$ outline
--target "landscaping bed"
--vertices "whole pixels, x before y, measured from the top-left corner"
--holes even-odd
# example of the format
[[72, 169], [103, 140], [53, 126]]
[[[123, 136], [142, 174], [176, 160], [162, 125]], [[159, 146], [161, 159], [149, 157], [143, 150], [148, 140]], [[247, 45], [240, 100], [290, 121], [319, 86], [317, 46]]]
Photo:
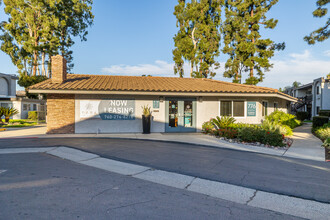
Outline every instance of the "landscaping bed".
[[18, 127], [16, 128], [23, 127], [28, 127], [38, 125], [38, 123], [41, 123], [45, 121], [39, 121], [39, 122], [31, 120], [26, 119], [22, 119], [16, 120], [10, 119], [8, 123], [5, 123], [1, 124], [0, 122], [0, 128], [13, 128]]
[[235, 119], [229, 116], [217, 117], [203, 124], [203, 133], [208, 134], [229, 142], [232, 143], [246, 144], [254, 146], [271, 148], [276, 149], [280, 148], [285, 149], [289, 148], [292, 144], [294, 140], [290, 137], [293, 134], [292, 129], [302, 124], [300, 121], [296, 119], [294, 115], [288, 114], [280, 111], [276, 111], [266, 117], [262, 124], [258, 125], [241, 123], [236, 123]]

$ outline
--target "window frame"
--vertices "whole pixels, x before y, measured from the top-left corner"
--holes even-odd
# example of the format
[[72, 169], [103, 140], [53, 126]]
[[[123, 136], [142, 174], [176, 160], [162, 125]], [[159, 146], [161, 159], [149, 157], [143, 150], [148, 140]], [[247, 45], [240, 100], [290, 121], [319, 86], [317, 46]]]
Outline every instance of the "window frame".
[[[274, 102], [273, 105], [274, 111], [278, 110], [279, 108], [279, 103], [278, 102]], [[275, 109], [275, 105], [276, 103], [276, 107]]]
[[[232, 99], [220, 99], [219, 102], [219, 109], [218, 113], [220, 117], [225, 117], [221, 115], [221, 102], [226, 102], [230, 101], [231, 103], [231, 113], [230, 117], [232, 117], [236, 119], [245, 119], [247, 116], [247, 112], [246, 114], [247, 106], [246, 108], [247, 102], [245, 99], [234, 100]], [[244, 103], [243, 107], [244, 105], [244, 116], [233, 116], [234, 110], [234, 104], [235, 100], [237, 102], [242, 102]]]
[[[262, 100], [261, 104], [262, 106], [261, 116], [264, 117], [268, 116], [269, 102], [266, 100]], [[267, 103], [267, 108], [265, 108], [266, 110], [264, 115], [263, 110], [264, 112], [264, 102]]]

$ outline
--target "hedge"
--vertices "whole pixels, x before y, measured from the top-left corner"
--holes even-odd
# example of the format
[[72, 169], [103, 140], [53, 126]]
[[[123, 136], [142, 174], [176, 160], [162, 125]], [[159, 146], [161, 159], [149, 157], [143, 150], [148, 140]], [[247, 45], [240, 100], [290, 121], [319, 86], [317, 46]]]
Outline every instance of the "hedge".
[[38, 115], [37, 111], [29, 111], [28, 114], [28, 119], [33, 120], [37, 120], [38, 119]]
[[327, 124], [329, 120], [329, 117], [325, 116], [316, 116], [314, 117], [313, 118], [313, 123], [312, 127], [314, 128], [321, 127], [325, 124]]
[[296, 116], [298, 120], [303, 121], [309, 118], [309, 113], [307, 112], [296, 112]]
[[330, 110], [320, 110], [319, 112], [319, 116], [323, 116], [330, 117]]

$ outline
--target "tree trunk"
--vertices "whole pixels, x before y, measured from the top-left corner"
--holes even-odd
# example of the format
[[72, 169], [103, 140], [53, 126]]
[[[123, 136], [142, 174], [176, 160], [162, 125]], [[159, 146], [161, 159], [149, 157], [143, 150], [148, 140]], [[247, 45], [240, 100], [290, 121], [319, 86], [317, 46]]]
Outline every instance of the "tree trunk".
[[[250, 69], [250, 77], [251, 79], [254, 75], [254, 61], [252, 60], [253, 65]], [[254, 15], [253, 4], [252, 6], [251, 13], [251, 17], [255, 16]], [[255, 40], [256, 39], [252, 38], [252, 44], [255, 44]], [[252, 23], [250, 29], [252, 35], [252, 29], [253, 23]], [[254, 55], [253, 53], [252, 56]]]
[[48, 78], [51, 78], [51, 57], [52, 56], [48, 55], [48, 63], [47, 72]]
[[45, 76], [46, 76], [45, 63], [45, 53], [43, 50], [41, 57], [42, 55], [41, 59], [42, 57], [42, 63], [41, 61], [42, 69], [42, 75]]

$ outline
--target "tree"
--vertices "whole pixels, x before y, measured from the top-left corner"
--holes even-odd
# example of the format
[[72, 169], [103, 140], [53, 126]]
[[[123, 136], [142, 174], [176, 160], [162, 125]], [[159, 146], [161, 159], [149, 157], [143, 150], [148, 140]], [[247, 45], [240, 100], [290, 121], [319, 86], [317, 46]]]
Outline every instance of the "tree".
[[249, 76], [244, 83], [255, 85], [264, 80], [264, 72], [268, 71], [272, 66], [270, 59], [274, 54], [274, 50], [282, 50], [286, 47], [284, 43], [275, 43], [270, 39], [262, 39], [260, 33], [260, 28], [273, 29], [276, 27], [278, 21], [273, 19], [267, 19], [266, 14], [279, 0], [225, 0], [225, 20], [221, 30], [224, 36], [224, 41], [225, 45], [222, 51], [230, 56], [226, 63], [224, 77], [233, 78], [233, 82], [241, 83], [242, 73], [249, 72]]
[[292, 85], [292, 87], [297, 88], [302, 85], [301, 84], [301, 83], [297, 81], [294, 81]]
[[178, 4], [175, 8], [174, 14], [177, 19], [177, 27], [179, 27], [179, 32], [174, 36], [175, 48], [173, 51], [173, 59], [175, 63], [174, 72], [182, 77], [184, 76], [184, 71], [183, 67], [186, 60], [190, 63], [190, 76], [198, 78], [206, 78], [215, 76], [215, 69], [219, 68], [219, 63], [214, 59], [219, 55], [220, 37], [220, 33], [219, 29], [221, 20], [221, 7], [223, 0], [194, 0], [188, 1], [182, 0], [178, 0]]
[[[304, 37], [304, 40], [309, 44], [314, 44], [317, 42], [321, 42], [329, 38], [330, 34], [330, 28], [329, 30], [330, 24], [330, 17], [329, 17], [325, 25], [314, 31], [309, 35]], [[313, 16], [316, 17], [323, 17], [327, 14], [328, 10], [328, 9], [324, 7], [330, 2], [330, 0], [317, 0], [316, 5], [317, 3], [318, 8], [317, 9], [313, 11]]]
[[[1, 23], [1, 29], [3, 33], [0, 37], [2, 42], [1, 49], [11, 57], [13, 63], [18, 69], [19, 75], [34, 76], [39, 75], [50, 76], [50, 69], [48, 66], [48, 75], [46, 72], [46, 64], [50, 65], [50, 57], [61, 52], [70, 62], [72, 59], [72, 52], [68, 50], [74, 43], [71, 37], [80, 36], [82, 41], [86, 40], [87, 31], [87, 27], [91, 25], [93, 21], [93, 17], [91, 10], [92, 0], [32, 0], [28, 1], [20, 0], [4, 0], [5, 8], [5, 13], [9, 16], [9, 20]], [[41, 65], [41, 72], [38, 66]]]

